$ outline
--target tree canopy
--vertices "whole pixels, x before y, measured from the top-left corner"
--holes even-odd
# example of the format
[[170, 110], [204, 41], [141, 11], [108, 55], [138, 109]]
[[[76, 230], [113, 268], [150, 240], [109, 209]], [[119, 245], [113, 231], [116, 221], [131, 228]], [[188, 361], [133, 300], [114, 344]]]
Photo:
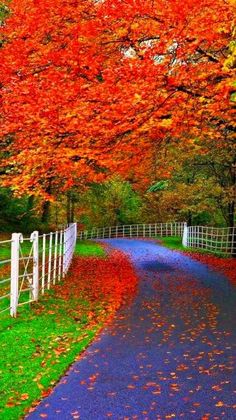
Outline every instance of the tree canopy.
[[[183, 3], [175, 0], [111, 0], [107, 1], [57, 0], [21, 0], [11, 0], [10, 13], [1, 29], [0, 67], [1, 77], [1, 135], [7, 158], [1, 162], [6, 173], [5, 184], [13, 186], [15, 191], [48, 196], [56, 189], [62, 191], [89, 181], [100, 181], [115, 171], [129, 178], [134, 167], [136, 181], [149, 182], [146, 176], [155, 149], [162, 142], [172, 138], [182, 138], [182, 142], [190, 142], [197, 136], [213, 138], [221, 148], [222, 137], [232, 135], [235, 129], [233, 121], [234, 108], [230, 96], [234, 90], [232, 61], [226, 63], [232, 41], [235, 2], [222, 0], [187, 0]], [[168, 177], [169, 169], [167, 161], [164, 171]]]

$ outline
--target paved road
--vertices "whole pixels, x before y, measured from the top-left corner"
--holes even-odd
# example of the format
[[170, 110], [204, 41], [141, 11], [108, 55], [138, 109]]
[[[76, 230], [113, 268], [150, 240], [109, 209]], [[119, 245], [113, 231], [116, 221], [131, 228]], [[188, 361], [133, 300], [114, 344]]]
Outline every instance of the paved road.
[[105, 328], [102, 334], [87, 350], [79, 361], [75, 363], [50, 396], [41, 402], [37, 410], [27, 418], [33, 420], [42, 418], [55, 419], [80, 419], [84, 420], [117, 419], [203, 419], [236, 419], [236, 378], [234, 357], [236, 345], [236, 293], [224, 277], [210, 271], [203, 265], [192, 260], [188, 257], [166, 249], [150, 241], [113, 239], [108, 241], [111, 245], [124, 251], [129, 255], [138, 271], [140, 279], [139, 292], [131, 306], [122, 308], [117, 314], [113, 323]]

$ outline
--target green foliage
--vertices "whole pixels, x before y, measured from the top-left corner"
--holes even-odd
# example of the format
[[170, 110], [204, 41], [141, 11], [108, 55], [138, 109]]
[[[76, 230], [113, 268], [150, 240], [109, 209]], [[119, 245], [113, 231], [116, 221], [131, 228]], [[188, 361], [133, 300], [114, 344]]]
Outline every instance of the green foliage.
[[33, 210], [33, 205], [31, 197], [15, 198], [12, 193], [9, 189], [1, 188], [0, 191], [0, 231], [4, 232], [21, 231], [23, 232], [28, 231], [35, 230], [35, 227], [37, 220]]
[[0, 26], [2, 22], [3, 23], [5, 19], [8, 15], [9, 14], [9, 10], [7, 6], [7, 3], [9, 3], [9, 1], [5, 1], [4, 3], [2, 2], [0, 2]]
[[138, 194], [134, 192], [131, 186], [128, 182], [124, 181], [117, 177], [100, 184], [93, 184], [87, 192], [81, 196], [80, 207], [80, 216], [79, 221], [83, 223], [87, 228], [94, 227], [109, 226], [119, 224], [129, 224], [136, 223], [141, 219], [142, 201]]
[[150, 187], [149, 188], [147, 192], [155, 192], [165, 190], [168, 186], [168, 181], [164, 180], [160, 180], [162, 181], [159, 181]]

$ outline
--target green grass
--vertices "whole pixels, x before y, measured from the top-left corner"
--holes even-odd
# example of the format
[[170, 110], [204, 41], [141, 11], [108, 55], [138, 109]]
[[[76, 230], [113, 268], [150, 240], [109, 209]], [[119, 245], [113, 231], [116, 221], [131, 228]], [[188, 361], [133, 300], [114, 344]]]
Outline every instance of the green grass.
[[[78, 241], [76, 245], [76, 247], [75, 251], [76, 255], [85, 256], [96, 256], [100, 257], [105, 256], [105, 252], [103, 248], [98, 244], [94, 242], [90, 241]], [[5, 244], [0, 244], [0, 260], [10, 258], [11, 252], [11, 246], [10, 242]], [[23, 255], [28, 255], [31, 249], [32, 245], [33, 244], [28, 241], [21, 243], [21, 248]]]
[[[16, 420], [24, 417], [25, 410], [31, 407], [32, 403], [40, 398], [43, 391], [52, 387], [75, 359], [78, 354], [86, 348], [102, 325], [102, 321], [96, 321], [98, 315], [104, 311], [100, 302], [93, 303], [93, 309], [91, 303], [82, 298], [78, 299], [72, 298], [68, 300], [56, 296], [52, 289], [35, 304], [30, 309], [27, 304], [19, 309], [19, 313], [17, 319], [12, 319], [7, 313], [0, 315], [0, 388], [1, 392], [0, 405], [0, 419], [9, 420]], [[76, 250], [79, 255], [99, 256], [103, 257], [106, 252], [98, 245], [92, 243], [78, 242]], [[91, 311], [92, 310], [95, 318], [91, 319]], [[103, 314], [100, 319], [104, 318]]]
[[[9, 259], [11, 255], [11, 243], [6, 243], [4, 244], [0, 244], [0, 260], [5, 259]], [[20, 245], [22, 253], [24, 256], [28, 255], [32, 247], [32, 243], [30, 241], [26, 241], [21, 244]], [[40, 241], [39, 244], [41, 247]]]
[[90, 241], [78, 241], [76, 245], [75, 254], [81, 256], [85, 257], [92, 256], [101, 257], [105, 257], [106, 254], [103, 248], [98, 244], [94, 242]]
[[223, 253], [219, 252], [215, 252], [200, 248], [195, 248], [183, 247], [182, 242], [182, 238], [180, 237], [157, 237], [157, 238], [161, 243], [163, 245], [170, 249], [175, 250], [186, 251], [192, 253], [198, 253], [212, 255], [212, 254], [220, 257], [227, 258], [228, 256]]
[[160, 240], [163, 245], [170, 249], [181, 250], [185, 250], [187, 249], [183, 247], [182, 242], [182, 238], [178, 237], [159, 237], [156, 239]]

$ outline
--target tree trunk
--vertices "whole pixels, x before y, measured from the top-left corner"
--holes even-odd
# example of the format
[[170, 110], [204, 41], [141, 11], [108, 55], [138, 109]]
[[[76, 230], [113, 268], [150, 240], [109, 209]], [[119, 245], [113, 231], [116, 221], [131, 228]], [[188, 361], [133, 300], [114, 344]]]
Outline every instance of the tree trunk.
[[236, 257], [236, 233], [235, 220], [236, 200], [236, 164], [235, 162], [232, 166], [232, 180], [234, 195], [233, 194], [233, 199], [229, 204], [229, 222], [230, 226], [232, 229], [232, 251], [233, 251], [232, 255], [235, 259]]
[[235, 223], [234, 224], [235, 214], [235, 201], [231, 201], [228, 205], [228, 213], [229, 227], [234, 227]]
[[230, 240], [231, 245], [232, 255], [235, 259], [236, 257], [236, 229], [234, 221], [235, 215], [235, 201], [233, 201], [229, 203], [228, 209], [229, 227], [230, 227], [232, 231], [230, 237], [231, 235], [231, 242]]
[[[27, 213], [31, 213], [32, 212], [34, 204], [34, 196], [32, 195], [28, 197], [27, 206]], [[31, 214], [29, 215], [31, 218]]]
[[50, 201], [45, 201], [43, 204], [42, 208], [42, 212], [41, 221], [43, 223], [47, 223], [49, 222], [50, 212]]
[[188, 226], [192, 226], [192, 213], [193, 212], [189, 211], [188, 212], [187, 222]]
[[69, 190], [67, 193], [67, 222], [68, 224], [71, 223], [71, 203], [72, 205], [71, 200], [71, 194]]
[[74, 219], [75, 207], [75, 201], [72, 197], [71, 208], [71, 223], [74, 223]]

